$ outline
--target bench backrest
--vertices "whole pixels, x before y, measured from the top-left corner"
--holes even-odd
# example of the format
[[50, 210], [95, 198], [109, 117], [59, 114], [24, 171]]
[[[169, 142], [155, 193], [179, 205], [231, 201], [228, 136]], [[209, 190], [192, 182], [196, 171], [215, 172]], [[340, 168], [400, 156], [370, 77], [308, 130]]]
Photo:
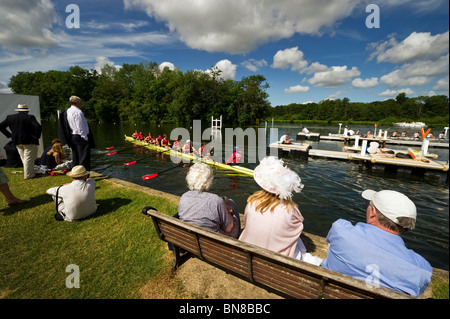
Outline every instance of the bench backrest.
[[209, 231], [146, 207], [143, 212], [152, 217], [158, 235], [161, 239], [185, 250], [205, 261], [255, 284], [276, 292], [286, 297], [301, 298], [345, 299], [374, 298], [403, 299], [414, 297], [383, 287], [368, 287], [365, 282], [321, 267], [306, 263], [230, 237]]

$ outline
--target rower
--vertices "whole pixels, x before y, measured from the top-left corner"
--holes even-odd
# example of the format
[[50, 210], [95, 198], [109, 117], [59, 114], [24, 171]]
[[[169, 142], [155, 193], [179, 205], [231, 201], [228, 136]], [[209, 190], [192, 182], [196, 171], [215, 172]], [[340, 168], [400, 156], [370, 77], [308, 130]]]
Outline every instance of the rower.
[[238, 164], [242, 163], [242, 151], [238, 148], [240, 147], [236, 146], [234, 147], [234, 151], [231, 155], [229, 159], [229, 160], [225, 163], [229, 165], [232, 164]]

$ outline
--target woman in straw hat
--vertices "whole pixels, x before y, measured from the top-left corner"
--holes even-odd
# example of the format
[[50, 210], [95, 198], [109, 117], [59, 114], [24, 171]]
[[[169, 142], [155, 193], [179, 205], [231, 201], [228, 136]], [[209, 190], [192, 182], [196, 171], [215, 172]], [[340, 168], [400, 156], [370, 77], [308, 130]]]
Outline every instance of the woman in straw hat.
[[319, 265], [322, 259], [310, 255], [301, 241], [300, 236], [303, 229], [303, 223], [304, 219], [296, 204], [292, 199], [292, 192], [300, 192], [303, 187], [300, 177], [294, 172], [285, 166], [282, 160], [272, 156], [263, 159], [254, 171], [254, 178], [256, 182], [262, 189], [256, 192], [248, 198], [244, 216], [245, 227], [239, 239], [246, 242], [268, 249], [286, 256], [292, 257]]

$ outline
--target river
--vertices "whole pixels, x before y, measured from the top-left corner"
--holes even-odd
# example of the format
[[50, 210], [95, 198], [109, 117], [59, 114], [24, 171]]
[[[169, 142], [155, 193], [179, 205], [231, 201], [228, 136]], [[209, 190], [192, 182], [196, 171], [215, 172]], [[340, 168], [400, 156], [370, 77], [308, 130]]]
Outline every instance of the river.
[[[320, 159], [295, 159], [288, 157], [282, 157], [287, 166], [299, 174], [305, 186], [301, 193], [295, 194], [293, 199], [299, 206], [301, 212], [305, 219], [304, 231], [325, 237], [332, 223], [341, 217], [355, 223], [365, 221], [365, 213], [367, 202], [359, 195], [364, 189], [378, 190], [387, 189], [396, 190], [405, 194], [415, 202], [418, 212], [416, 228], [402, 236], [407, 246], [423, 256], [435, 267], [448, 270], [449, 252], [449, 186], [446, 178], [429, 175], [411, 175], [407, 171], [389, 172], [364, 168], [354, 163], [345, 161]], [[97, 147], [92, 151], [92, 170], [134, 183], [177, 195], [181, 195], [188, 190], [184, 179], [189, 167], [181, 167], [170, 170], [150, 180], [143, 180], [141, 176], [160, 172], [174, 166], [167, 154], [163, 154], [143, 148], [133, 148], [124, 141], [124, 135], [130, 135], [136, 130], [141, 131], [145, 134], [170, 134], [176, 126], [170, 125], [155, 125], [122, 123], [118, 124], [100, 124], [90, 123]], [[248, 196], [260, 189], [251, 177], [233, 175], [217, 168], [213, 185], [210, 191], [234, 199], [243, 214]], [[44, 146], [49, 145], [51, 140], [57, 136], [57, 123], [42, 121]], [[343, 142], [321, 141], [312, 143], [312, 148], [335, 150], [342, 150]], [[290, 124], [275, 124], [279, 137], [289, 131], [295, 137], [301, 126]], [[339, 126], [307, 126], [310, 131], [325, 135], [338, 133]], [[437, 154], [440, 161], [448, 161], [449, 149], [430, 148], [429, 152]], [[112, 156], [105, 155], [112, 150], [105, 149], [111, 146], [122, 151]], [[364, 132], [374, 127], [349, 126]], [[255, 168], [258, 163], [244, 163], [245, 167]], [[134, 165], [127, 166], [123, 163], [138, 160]], [[271, 123], [269, 123], [266, 138], [268, 143]], [[443, 128], [433, 128], [436, 136]], [[185, 128], [192, 133], [192, 127]], [[403, 149], [398, 146], [391, 146], [396, 149]], [[248, 148], [243, 151], [247, 154]]]

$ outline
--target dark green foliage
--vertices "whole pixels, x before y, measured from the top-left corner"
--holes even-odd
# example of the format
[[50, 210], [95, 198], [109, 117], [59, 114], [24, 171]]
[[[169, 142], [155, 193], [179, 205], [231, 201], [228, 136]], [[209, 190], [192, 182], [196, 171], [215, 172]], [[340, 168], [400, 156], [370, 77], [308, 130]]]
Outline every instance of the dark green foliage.
[[40, 99], [41, 115], [42, 119], [50, 119], [56, 115], [56, 110], [66, 109], [69, 105], [68, 100], [71, 95], [80, 96], [83, 100], [83, 109], [87, 119], [104, 122], [116, 122], [123, 121], [160, 123], [169, 122], [185, 124], [197, 119], [209, 122], [212, 116], [217, 117], [222, 116], [225, 123], [236, 125], [251, 125], [258, 119], [268, 115], [270, 107], [268, 100], [266, 79], [261, 75], [246, 77], [239, 81], [225, 80], [220, 77], [221, 71], [213, 67], [208, 73], [200, 71], [189, 71], [184, 74], [178, 69], [172, 71], [167, 68], [160, 70], [156, 62], [144, 62], [137, 65], [124, 64], [120, 69], [107, 65], [101, 70], [101, 74], [78, 67], [72, 67], [67, 71], [54, 71], [30, 73], [20, 72], [11, 78], [9, 86], [15, 94], [37, 95]]
[[278, 106], [271, 109], [270, 116], [279, 121], [302, 121], [306, 123], [319, 122], [331, 124], [333, 122], [341, 121], [346, 123], [363, 122], [375, 122], [380, 124], [391, 125], [395, 122], [404, 121], [408, 122], [417, 121], [422, 121], [429, 125], [437, 124], [440, 125], [448, 125], [449, 121], [449, 98], [443, 95], [435, 96], [422, 96], [411, 98], [407, 98], [405, 94], [401, 93], [396, 98], [383, 101], [376, 101], [368, 103], [354, 102], [350, 102], [348, 98], [333, 100], [324, 100], [318, 103], [300, 104], [291, 104], [283, 106]]

